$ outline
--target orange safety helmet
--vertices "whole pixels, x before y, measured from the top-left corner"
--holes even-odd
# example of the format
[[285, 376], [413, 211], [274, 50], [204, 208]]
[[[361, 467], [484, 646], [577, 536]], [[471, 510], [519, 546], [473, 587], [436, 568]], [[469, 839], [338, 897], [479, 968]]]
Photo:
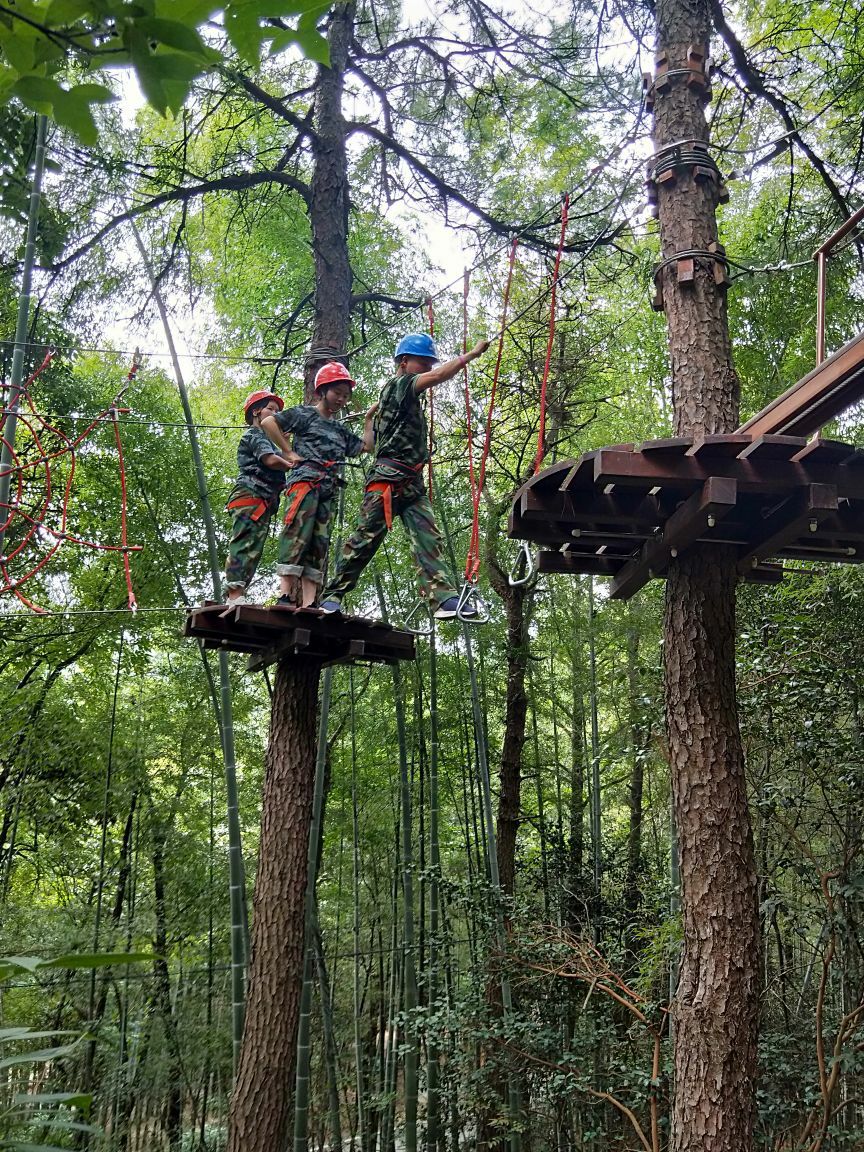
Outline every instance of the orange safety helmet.
[[280, 396], [266, 390], [257, 390], [249, 394], [244, 403], [244, 416], [247, 424], [251, 424], [251, 410], [254, 406], [262, 401], [271, 400], [276, 402], [280, 411], [284, 408], [284, 402]]
[[324, 387], [341, 383], [347, 383], [353, 392], [355, 382], [345, 366], [338, 362], [329, 362], [317, 371], [314, 381], [314, 390], [319, 393]]

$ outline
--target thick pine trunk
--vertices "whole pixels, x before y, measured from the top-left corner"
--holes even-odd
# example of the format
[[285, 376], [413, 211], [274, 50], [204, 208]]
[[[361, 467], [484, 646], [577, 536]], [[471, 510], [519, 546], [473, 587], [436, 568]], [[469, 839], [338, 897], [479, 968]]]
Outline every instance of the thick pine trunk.
[[284, 1147], [289, 1128], [289, 1108], [295, 1069], [297, 1033], [304, 955], [305, 897], [308, 846], [316, 756], [319, 665], [298, 662], [280, 664], [276, 670], [262, 809], [261, 837], [255, 891], [245, 1030], [230, 1112], [228, 1152], [273, 1152]]
[[307, 399], [314, 395], [313, 383], [316, 370], [327, 360], [344, 356], [349, 326], [353, 278], [348, 251], [349, 189], [345, 139], [346, 132], [342, 106], [344, 75], [354, 24], [354, 3], [336, 5], [332, 11], [328, 36], [331, 66], [319, 68], [315, 100], [315, 136], [313, 140], [314, 165], [309, 206], [315, 274], [315, 300], [312, 348], [306, 364], [305, 382]]
[[[666, 717], [681, 866], [681, 900], [684, 940], [678, 990], [672, 1010], [675, 1029], [675, 1074], [670, 1152], [747, 1152], [753, 1145], [759, 962], [759, 935], [755, 866], [735, 690], [735, 554], [714, 545], [696, 549], [672, 564], [668, 578], [664, 632]], [[738, 420], [738, 384], [732, 363], [724, 292], [715, 283], [711, 260], [696, 259], [694, 281], [679, 284], [674, 259], [659, 273], [668, 325], [676, 434], [694, 435], [733, 431]], [[687, 68], [690, 45], [707, 45], [711, 25], [709, 0], [659, 0], [657, 7], [657, 49], [667, 54], [671, 85], [655, 96], [655, 142], [657, 150], [675, 142], [709, 139], [699, 86], [674, 71]], [[663, 261], [687, 250], [705, 251], [716, 238], [716, 185], [694, 180], [693, 169], [678, 169], [671, 187], [664, 182], [658, 192]]]

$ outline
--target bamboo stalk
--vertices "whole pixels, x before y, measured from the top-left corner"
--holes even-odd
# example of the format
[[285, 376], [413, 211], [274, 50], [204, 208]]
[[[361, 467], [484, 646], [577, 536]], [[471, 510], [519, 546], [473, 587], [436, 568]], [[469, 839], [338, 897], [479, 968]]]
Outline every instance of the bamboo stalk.
[[[229, 852], [229, 896], [231, 923], [232, 1027], [233, 1062], [236, 1072], [242, 1041], [245, 1013], [245, 985], [249, 943], [246, 890], [237, 784], [231, 685], [227, 651], [219, 650], [220, 707], [218, 713], [225, 774]], [[215, 597], [221, 600], [221, 578], [215, 530], [200, 445], [188, 393], [176, 349], [167, 310], [146, 248], [134, 221], [130, 221], [131, 230], [149, 278], [153, 297], [159, 312], [173, 367], [190, 443], [205, 530], [209, 562]]]

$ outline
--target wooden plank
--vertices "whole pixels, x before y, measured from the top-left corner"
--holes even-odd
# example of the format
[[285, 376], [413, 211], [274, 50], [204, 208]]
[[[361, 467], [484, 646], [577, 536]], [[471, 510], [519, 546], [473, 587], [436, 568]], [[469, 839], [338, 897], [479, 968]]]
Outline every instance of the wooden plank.
[[837, 483], [838, 495], [857, 500], [864, 500], [864, 470], [803, 465], [780, 461], [765, 462], [731, 459], [705, 461], [687, 457], [668, 465], [660, 459], [648, 458], [640, 454], [624, 455], [599, 450], [595, 462], [595, 483], [602, 485], [613, 483], [648, 489], [654, 486], [675, 488], [681, 491], [696, 490], [712, 475], [723, 476], [737, 480], [739, 492], [779, 496], [809, 483]]
[[817, 436], [807, 442], [805, 446], [797, 454], [792, 457], [792, 463], [825, 464], [831, 466], [842, 466], [854, 458], [857, 450], [852, 446], [839, 441], [829, 440]]
[[573, 502], [570, 496], [555, 489], [540, 491], [536, 489], [523, 490], [519, 503], [519, 514], [522, 521], [543, 521], [556, 520], [567, 521], [572, 513]]
[[693, 445], [693, 437], [672, 437], [643, 442], [635, 450], [642, 453], [663, 453], [675, 456], [685, 454]]
[[811, 526], [837, 510], [838, 498], [836, 486], [823, 484], [812, 484], [791, 496], [783, 505], [770, 515], [760, 529], [759, 539], [738, 557], [738, 570], [742, 574], [757, 566], [760, 561], [781, 552], [783, 548], [807, 533]]
[[738, 432], [748, 432], [754, 437], [769, 433], [783, 433], [793, 435], [808, 435], [814, 433], [864, 395], [864, 332], [844, 346], [739, 428]]
[[609, 594], [612, 598], [629, 599], [653, 577], [665, 572], [671, 559], [689, 547], [714, 523], [730, 513], [737, 503], [737, 483], [726, 478], [710, 477], [701, 490], [694, 493], [667, 521], [661, 537], [647, 541], [637, 556], [630, 560], [614, 580]]
[[713, 434], [698, 438], [686, 454], [701, 460], [707, 457], [717, 458], [724, 457], [737, 457], [743, 448], [752, 443], [752, 437], [744, 434]]
[[571, 466], [559, 486], [560, 492], [567, 492], [573, 489], [581, 489], [593, 487], [593, 459], [596, 454], [596, 451], [589, 451], [580, 456], [575, 462], [571, 462]]
[[542, 573], [614, 575], [621, 567], [624, 560], [602, 556], [564, 554], [557, 552], [541, 551], [537, 558], [537, 570]]
[[741, 577], [745, 582], [763, 584], [777, 584], [782, 583], [785, 575], [785, 569], [780, 565], [775, 565], [761, 564], [756, 567], [751, 569]]
[[805, 438], [782, 435], [764, 435], [756, 438], [738, 454], [738, 459], [762, 463], [766, 461], [789, 461], [794, 457], [805, 447], [807, 442]]

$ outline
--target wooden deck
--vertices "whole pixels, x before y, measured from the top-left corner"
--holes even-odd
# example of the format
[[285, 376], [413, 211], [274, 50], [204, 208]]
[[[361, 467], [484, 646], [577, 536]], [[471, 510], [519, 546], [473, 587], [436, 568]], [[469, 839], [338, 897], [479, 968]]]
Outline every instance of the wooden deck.
[[736, 548], [740, 575], [746, 580], [773, 583], [783, 580], [782, 559], [860, 564], [864, 558], [864, 452], [841, 442], [781, 435], [752, 436], [743, 432], [700, 439], [677, 438], [600, 449], [541, 471], [518, 490], [510, 513], [509, 536], [539, 545], [538, 570], [542, 572], [593, 573], [612, 577], [611, 596], [628, 599], [652, 578], [664, 576], [671, 561], [696, 544], [727, 544]]
[[198, 639], [204, 648], [250, 653], [249, 668], [253, 672], [274, 663], [289, 660], [315, 661], [323, 665], [365, 663], [394, 663], [415, 658], [414, 635], [379, 621], [341, 614], [326, 614], [317, 609], [298, 609], [249, 605], [228, 607], [224, 604], [207, 603], [188, 612], [183, 634]]

